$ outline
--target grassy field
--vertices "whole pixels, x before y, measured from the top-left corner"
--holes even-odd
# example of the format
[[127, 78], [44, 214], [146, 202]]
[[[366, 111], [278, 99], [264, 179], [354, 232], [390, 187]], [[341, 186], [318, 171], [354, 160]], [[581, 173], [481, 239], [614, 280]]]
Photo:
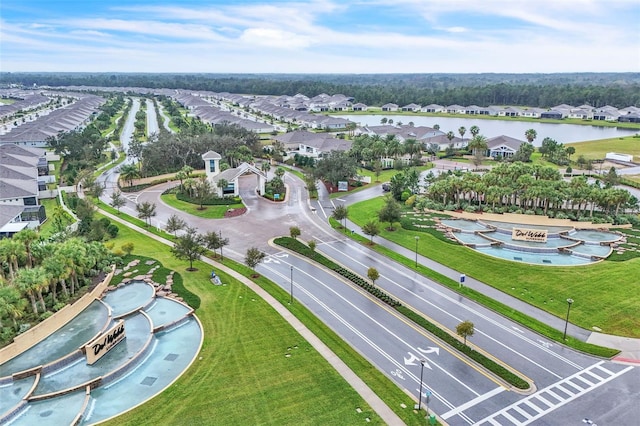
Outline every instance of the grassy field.
[[[53, 223], [52, 216], [55, 210], [59, 206], [58, 197], [53, 199], [40, 199], [40, 204], [45, 206], [46, 213], [48, 219], [40, 227], [40, 235], [46, 238], [53, 233]], [[73, 221], [73, 218], [69, 215], [65, 213], [64, 217], [66, 226], [70, 225]]]
[[[212, 286], [209, 280], [210, 266], [199, 261], [193, 264], [199, 271], [187, 273], [188, 262], [175, 260], [164, 245], [121, 225], [118, 238], [113, 240], [117, 251], [126, 241], [134, 244], [134, 253], [156, 259], [166, 267], [182, 274], [185, 288], [200, 298], [200, 307], [195, 311], [204, 328], [204, 341], [199, 357], [184, 375], [161, 394], [136, 409], [109, 422], [114, 425], [165, 424], [211, 425], [244, 424], [363, 424], [368, 417], [372, 424], [384, 424], [379, 417], [323, 358], [265, 302], [245, 286], [221, 271], [217, 271], [225, 286]], [[413, 400], [365, 360], [300, 304], [294, 304], [288, 308], [345, 362], [409, 425], [422, 425], [425, 419], [402, 405], [413, 407]], [[289, 297], [287, 292], [262, 276], [255, 281], [285, 305]], [[247, 276], [252, 272], [244, 266], [225, 259], [225, 263]]]
[[[210, 267], [200, 262], [196, 262], [199, 272], [185, 272], [187, 263], [176, 260], [168, 254], [168, 247], [121, 226], [116, 248], [126, 241], [134, 242], [135, 252], [158, 260], [165, 266], [183, 274], [185, 287], [199, 296], [202, 302], [197, 314], [203, 325], [205, 336], [200, 357], [178, 381], [159, 396], [135, 410], [115, 419], [111, 424], [300, 424], [347, 424], [364, 423], [365, 416], [371, 418], [374, 424], [383, 424], [364, 402], [309, 344], [263, 301], [250, 290], [225, 274], [220, 273], [225, 286], [212, 286], [208, 278]], [[364, 411], [359, 414], [355, 410], [359, 407]]]
[[584, 142], [570, 144], [566, 144], [566, 146], [572, 146], [576, 149], [576, 153], [572, 156], [572, 160], [575, 160], [578, 156], [583, 155], [587, 159], [603, 159], [608, 152], [615, 152], [634, 155], [636, 161], [640, 159], [640, 136], [629, 136], [627, 137], [623, 137], [613, 138]]
[[200, 210], [198, 205], [196, 205], [183, 201], [177, 199], [175, 194], [164, 194], [160, 197], [165, 203], [175, 208], [198, 217], [213, 219], [223, 218], [227, 209], [235, 209], [244, 207], [245, 206], [241, 203], [226, 205], [204, 205], [204, 209]]
[[[504, 292], [562, 318], [566, 315], [566, 298], [573, 298], [575, 302], [571, 309], [571, 322], [587, 329], [597, 326], [605, 333], [636, 337], [640, 337], [640, 300], [637, 296], [638, 289], [631, 277], [640, 276], [640, 258], [618, 262], [609, 260], [595, 264], [570, 267], [549, 267], [510, 262], [484, 255], [457, 244], [445, 242], [438, 238], [425, 232], [408, 231], [398, 227], [392, 232], [383, 230], [379, 236], [414, 250], [415, 246], [415, 235], [420, 235], [419, 253], [499, 289]], [[349, 219], [361, 226], [370, 219], [372, 212], [380, 211], [384, 198], [379, 197], [349, 206]]]

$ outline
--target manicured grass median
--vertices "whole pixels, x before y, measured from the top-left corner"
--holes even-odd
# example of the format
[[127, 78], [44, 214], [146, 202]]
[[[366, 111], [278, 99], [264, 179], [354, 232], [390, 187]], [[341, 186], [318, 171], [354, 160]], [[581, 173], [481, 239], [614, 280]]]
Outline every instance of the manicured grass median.
[[204, 205], [204, 209], [200, 210], [198, 205], [179, 200], [177, 199], [175, 194], [163, 194], [161, 197], [162, 201], [170, 206], [195, 216], [210, 219], [215, 219], [224, 218], [225, 212], [229, 209], [236, 209], [245, 207], [242, 203], [239, 203], [227, 205]]
[[[566, 299], [571, 297], [575, 301], [571, 308], [570, 321], [588, 330], [595, 326], [600, 328], [605, 333], [634, 337], [640, 337], [640, 300], [637, 296], [637, 290], [633, 277], [640, 276], [640, 258], [620, 262], [606, 261], [594, 264], [569, 267], [549, 267], [511, 262], [487, 256], [457, 244], [451, 244], [425, 232], [413, 231], [397, 228], [393, 233], [383, 229], [378, 238], [382, 237], [413, 250], [415, 245], [414, 235], [420, 235], [419, 254], [464, 273], [504, 292], [562, 318], [566, 315], [567, 306]], [[360, 226], [370, 220], [372, 212], [380, 211], [384, 200], [380, 197], [349, 206], [349, 219]]]

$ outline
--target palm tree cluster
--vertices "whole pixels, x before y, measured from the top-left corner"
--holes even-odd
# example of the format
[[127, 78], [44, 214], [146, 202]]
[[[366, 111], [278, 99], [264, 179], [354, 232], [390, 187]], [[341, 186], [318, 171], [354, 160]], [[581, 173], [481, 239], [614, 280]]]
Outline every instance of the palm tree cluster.
[[638, 200], [627, 191], [623, 189], [616, 188], [606, 182], [589, 182], [585, 176], [577, 176], [568, 181], [564, 180], [557, 169], [549, 166], [535, 165], [517, 162], [509, 164], [504, 162], [483, 175], [460, 172], [427, 177], [430, 184], [425, 198], [438, 205], [430, 205], [430, 208], [465, 209], [474, 211], [479, 209], [498, 212], [510, 211], [543, 214], [558, 217], [563, 215], [579, 219], [587, 214], [592, 217], [595, 210], [618, 217], [621, 209], [638, 209]]
[[89, 282], [88, 278], [97, 275], [113, 263], [114, 258], [101, 242], [91, 242], [75, 237], [60, 241], [49, 241], [41, 238], [37, 232], [31, 229], [24, 229], [12, 237], [0, 240], [0, 344], [7, 342], [20, 330], [19, 319], [25, 317], [30, 323], [39, 320], [39, 316], [59, 309], [69, 300], [75, 296], [78, 290]]
[[358, 135], [354, 140], [349, 154], [365, 165], [373, 168], [373, 163], [377, 161], [381, 162], [385, 159], [391, 159], [396, 160], [403, 157], [408, 157], [409, 162], [413, 164], [419, 163], [424, 149], [422, 143], [412, 138], [407, 139], [402, 142], [394, 135], [389, 134], [384, 137], [377, 135], [370, 136], [370, 135]]

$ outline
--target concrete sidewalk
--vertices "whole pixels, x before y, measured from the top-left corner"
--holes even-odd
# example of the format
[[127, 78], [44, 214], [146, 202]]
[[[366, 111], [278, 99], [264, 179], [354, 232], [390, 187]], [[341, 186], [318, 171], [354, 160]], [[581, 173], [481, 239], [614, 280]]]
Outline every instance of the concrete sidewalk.
[[[248, 287], [269, 304], [306, 340], [326, 359], [329, 363], [358, 393], [381, 418], [388, 425], [399, 426], [405, 424], [347, 365], [284, 306], [264, 290], [252, 281], [233, 270], [204, 256], [201, 260], [233, 277]], [[119, 217], [102, 210], [98, 210], [101, 214], [157, 241], [169, 246], [173, 246], [172, 242], [130, 223]]]

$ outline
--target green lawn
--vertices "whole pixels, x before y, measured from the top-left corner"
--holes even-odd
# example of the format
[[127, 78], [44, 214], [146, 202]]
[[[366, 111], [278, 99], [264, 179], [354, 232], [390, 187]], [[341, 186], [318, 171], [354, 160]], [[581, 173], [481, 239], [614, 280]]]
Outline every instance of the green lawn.
[[229, 209], [235, 209], [244, 207], [245, 206], [241, 203], [226, 205], [204, 205], [204, 209], [200, 210], [199, 205], [196, 205], [183, 201], [177, 199], [175, 194], [164, 194], [160, 197], [165, 203], [175, 208], [198, 217], [214, 219], [224, 218], [225, 212]]
[[576, 150], [575, 154], [571, 156], [574, 162], [581, 154], [587, 159], [604, 159], [607, 152], [615, 152], [634, 155], [637, 161], [640, 157], [640, 136], [629, 136], [627, 137], [620, 137], [584, 142], [570, 144], [566, 144], [566, 146], [573, 146]]
[[[169, 424], [207, 425], [214, 424], [364, 424], [369, 417], [372, 424], [384, 424], [363, 400], [321, 356], [265, 302], [252, 291], [223, 272], [218, 271], [225, 286], [212, 286], [208, 278], [211, 267], [199, 261], [193, 264], [199, 271], [186, 273], [187, 262], [174, 260], [166, 246], [121, 225], [114, 249], [119, 249], [124, 242], [134, 242], [134, 253], [156, 259], [169, 269], [176, 270], [182, 275], [185, 287], [200, 298], [201, 303], [196, 313], [204, 328], [204, 343], [198, 358], [182, 377], [161, 394], [138, 408], [111, 421], [112, 425]], [[406, 424], [419, 425], [425, 421], [410, 408], [402, 409], [401, 404], [412, 407], [412, 399], [374, 368], [298, 303], [289, 308], [326, 343], [398, 413]], [[257, 281], [281, 301], [288, 301], [288, 293], [262, 277]], [[235, 265], [242, 272], [250, 274], [246, 267]], [[234, 262], [224, 261], [229, 266]]]
[[[394, 232], [383, 230], [379, 236], [414, 250], [415, 246], [415, 235], [420, 235], [419, 253], [468, 275], [562, 318], [566, 315], [566, 299], [572, 297], [575, 301], [571, 310], [571, 322], [587, 329], [597, 326], [605, 333], [636, 337], [640, 337], [640, 300], [637, 296], [638, 288], [632, 277], [640, 276], [640, 258], [623, 261], [605, 261], [595, 264], [570, 267], [547, 267], [506, 261], [483, 255], [460, 245], [446, 242], [426, 232], [408, 231], [397, 226]], [[371, 218], [371, 214], [380, 210], [384, 198], [379, 197], [349, 206], [349, 219], [361, 226]]]
[[[41, 205], [45, 206], [46, 213], [48, 219], [40, 227], [40, 235], [46, 238], [53, 233], [53, 222], [52, 217], [55, 209], [59, 206], [58, 198], [52, 199], [39, 199]], [[69, 215], [65, 213], [64, 217], [65, 219], [65, 225], [69, 225], [73, 222], [73, 218]]]

